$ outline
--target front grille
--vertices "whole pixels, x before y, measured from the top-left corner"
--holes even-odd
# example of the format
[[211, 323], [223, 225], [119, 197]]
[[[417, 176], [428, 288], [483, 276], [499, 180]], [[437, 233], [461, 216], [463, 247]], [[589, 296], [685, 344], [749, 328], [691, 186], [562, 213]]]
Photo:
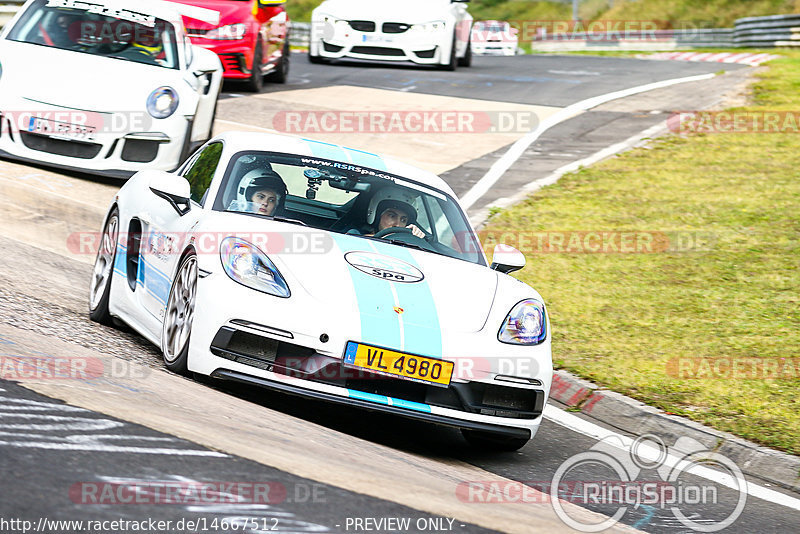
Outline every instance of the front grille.
[[383, 33], [390, 34], [397, 34], [406, 32], [410, 28], [410, 24], [401, 23], [397, 23], [387, 22], [382, 25], [382, 29]]
[[160, 143], [158, 141], [135, 139], [126, 139], [123, 148], [121, 156], [122, 160], [130, 162], [148, 163], [156, 159], [158, 152]]
[[227, 53], [223, 54], [218, 54], [225, 70], [228, 71], [235, 71], [244, 73], [245, 71], [244, 58], [243, 54], [237, 53]]
[[355, 30], [363, 32], [374, 32], [376, 28], [376, 24], [372, 21], [352, 20], [354, 21], [349, 21], [350, 26]]
[[453, 409], [471, 413], [518, 419], [533, 419], [540, 416], [544, 407], [544, 392], [540, 390], [474, 382], [463, 383], [453, 382], [448, 388], [374, 374], [370, 371], [343, 366], [341, 359], [323, 355], [312, 349], [284, 341], [277, 340], [224, 326], [216, 334], [210, 348], [212, 353], [228, 360], [300, 379], [332, 385], [352, 390]]
[[195, 28], [186, 28], [186, 33], [191, 36], [203, 36], [207, 34], [210, 30]]
[[399, 56], [406, 56], [402, 49], [381, 47], [359, 46], [351, 48], [351, 52], [357, 54], [398, 57]]
[[102, 144], [57, 139], [32, 133], [20, 132], [22, 141], [27, 148], [56, 155], [85, 159], [91, 159], [97, 156], [102, 148]]

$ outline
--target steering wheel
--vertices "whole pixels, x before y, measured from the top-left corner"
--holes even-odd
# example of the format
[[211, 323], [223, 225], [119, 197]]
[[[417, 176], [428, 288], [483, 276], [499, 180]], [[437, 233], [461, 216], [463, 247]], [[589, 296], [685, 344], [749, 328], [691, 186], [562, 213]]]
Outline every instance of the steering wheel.
[[399, 227], [389, 227], [375, 233], [372, 237], [377, 238], [384, 238], [388, 236], [397, 234], [397, 236], [393, 241], [412, 244], [427, 249], [425, 250], [436, 251], [427, 240], [430, 237], [427, 233], [425, 238], [421, 238], [413, 234], [411, 228]]

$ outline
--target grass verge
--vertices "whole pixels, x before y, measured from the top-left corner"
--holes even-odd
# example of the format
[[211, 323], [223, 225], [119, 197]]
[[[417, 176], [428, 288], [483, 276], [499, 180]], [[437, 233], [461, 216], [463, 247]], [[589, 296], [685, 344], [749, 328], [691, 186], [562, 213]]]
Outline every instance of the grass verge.
[[[550, 307], [555, 364], [599, 384], [661, 408], [774, 448], [800, 455], [800, 257], [800, 181], [798, 175], [800, 136], [796, 133], [697, 133], [688, 135], [670, 135], [588, 169], [567, 176], [522, 203], [493, 217], [486, 231], [520, 233], [549, 232], [564, 239], [563, 251], [576, 232], [632, 232], [637, 236], [657, 236], [655, 242], [682, 237], [685, 251], [656, 251], [649, 253], [541, 253], [534, 236], [526, 253], [528, 265], [518, 276], [539, 290]], [[800, 52], [785, 52], [784, 58], [773, 61], [754, 87], [752, 112], [800, 110]]]

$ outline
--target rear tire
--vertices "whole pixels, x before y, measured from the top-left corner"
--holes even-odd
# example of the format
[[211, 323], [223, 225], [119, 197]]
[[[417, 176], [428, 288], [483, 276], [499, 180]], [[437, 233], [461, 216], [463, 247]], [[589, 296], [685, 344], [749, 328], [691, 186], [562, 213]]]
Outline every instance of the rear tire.
[[198, 274], [197, 257], [195, 253], [191, 252], [182, 259], [171, 288], [164, 316], [161, 341], [163, 358], [167, 368], [177, 374], [188, 375], [188, 353], [196, 298]]
[[264, 77], [261, 70], [262, 51], [259, 43], [254, 50], [253, 63], [251, 71], [251, 76], [247, 81], [248, 90], [259, 94], [263, 88]]
[[97, 256], [94, 265], [92, 279], [90, 283], [89, 304], [89, 316], [92, 321], [109, 326], [115, 326], [114, 320], [109, 311], [111, 282], [113, 275], [119, 232], [119, 210], [115, 206], [109, 214], [102, 234]]
[[502, 434], [478, 431], [466, 429], [461, 429], [461, 432], [466, 441], [474, 448], [487, 452], [513, 452], [518, 450], [528, 443], [529, 439], [507, 436]]

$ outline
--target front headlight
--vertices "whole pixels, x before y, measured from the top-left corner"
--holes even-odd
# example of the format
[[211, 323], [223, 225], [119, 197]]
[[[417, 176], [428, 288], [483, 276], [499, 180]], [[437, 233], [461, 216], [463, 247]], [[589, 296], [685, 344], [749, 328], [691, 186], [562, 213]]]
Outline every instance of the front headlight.
[[498, 334], [498, 341], [505, 343], [523, 345], [536, 345], [542, 343], [546, 337], [546, 321], [544, 304], [534, 299], [527, 299], [516, 304], [506, 318]]
[[416, 32], [423, 33], [436, 33], [441, 31], [445, 29], [445, 23], [442, 21], [432, 21], [432, 22], [417, 24], [412, 25], [411, 30]]
[[210, 31], [201, 37], [208, 39], [221, 40], [238, 40], [243, 39], [246, 34], [247, 28], [246, 24], [242, 23], [221, 26]]
[[225, 271], [231, 279], [245, 286], [258, 291], [283, 298], [289, 298], [291, 293], [284, 279], [272, 261], [259, 249], [254, 245], [237, 237], [229, 237], [222, 241], [220, 249], [221, 261]]
[[163, 86], [153, 91], [149, 96], [147, 100], [147, 110], [155, 119], [164, 119], [170, 117], [178, 109], [179, 99], [177, 92], [172, 88], [167, 86]]

